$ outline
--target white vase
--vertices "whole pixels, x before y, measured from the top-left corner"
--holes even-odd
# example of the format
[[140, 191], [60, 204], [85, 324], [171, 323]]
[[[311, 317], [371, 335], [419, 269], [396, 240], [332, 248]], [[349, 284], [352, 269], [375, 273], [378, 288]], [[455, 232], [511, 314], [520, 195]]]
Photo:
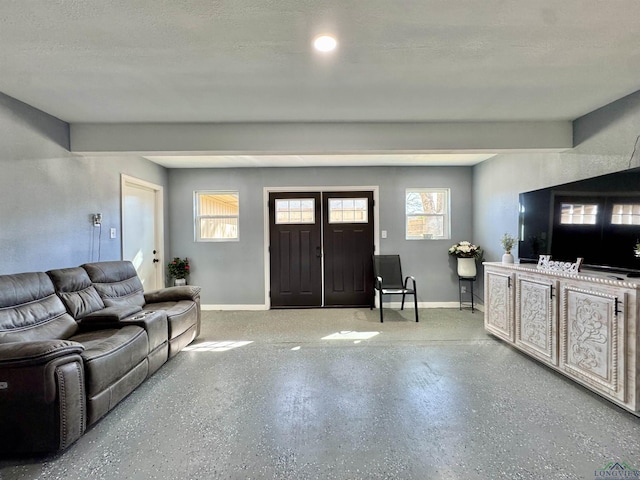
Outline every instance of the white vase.
[[502, 263], [505, 264], [513, 264], [514, 262], [514, 256], [510, 253], [504, 253], [502, 257]]
[[174, 285], [177, 286], [185, 286], [186, 284], [186, 279], [182, 278], [182, 279], [177, 278], [175, 279], [174, 280]]
[[476, 277], [477, 273], [476, 262], [475, 258], [457, 258], [457, 273], [459, 277]]

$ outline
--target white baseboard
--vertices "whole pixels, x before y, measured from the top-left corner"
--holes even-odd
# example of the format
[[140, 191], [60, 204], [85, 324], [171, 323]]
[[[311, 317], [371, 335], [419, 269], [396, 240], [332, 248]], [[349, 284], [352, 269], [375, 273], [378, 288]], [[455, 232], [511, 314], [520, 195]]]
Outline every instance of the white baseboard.
[[[262, 304], [230, 305], [222, 305], [209, 304], [200, 306], [203, 311], [213, 311], [218, 310], [223, 311], [230, 311], [234, 310], [239, 311], [260, 311], [269, 310], [269, 306]], [[459, 308], [459, 302], [418, 302], [418, 309], [448, 308]], [[384, 303], [385, 308], [390, 308], [399, 309], [401, 306], [401, 302]], [[409, 309], [413, 308], [413, 302], [405, 302], [405, 309]], [[484, 311], [484, 305], [475, 305], [475, 308], [480, 311]], [[464, 303], [463, 307], [467, 308], [470, 307], [470, 304]]]
[[[459, 302], [418, 302], [418, 308], [421, 309], [448, 308], [454, 308], [456, 309], [461, 308]], [[384, 302], [384, 307], [386, 308], [401, 309], [401, 302]], [[405, 302], [404, 310], [413, 309], [413, 302]], [[476, 310], [484, 311], [484, 306], [476, 304], [474, 306]], [[470, 302], [463, 302], [463, 308], [470, 308]]]
[[226, 310], [227, 311], [231, 310], [242, 311], [261, 311], [270, 309], [266, 305], [262, 304], [249, 304], [245, 305], [201, 305], [201, 309], [204, 311]]

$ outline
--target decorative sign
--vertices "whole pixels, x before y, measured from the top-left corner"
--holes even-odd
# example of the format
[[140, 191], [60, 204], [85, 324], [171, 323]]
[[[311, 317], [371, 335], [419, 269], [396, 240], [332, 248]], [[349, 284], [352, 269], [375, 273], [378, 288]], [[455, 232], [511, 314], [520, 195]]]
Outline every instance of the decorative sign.
[[537, 269], [540, 270], [555, 272], [574, 273], [578, 273], [581, 265], [583, 261], [583, 258], [577, 258], [576, 262], [572, 263], [571, 262], [551, 261], [551, 255], [540, 255], [539, 260], [537, 265]]

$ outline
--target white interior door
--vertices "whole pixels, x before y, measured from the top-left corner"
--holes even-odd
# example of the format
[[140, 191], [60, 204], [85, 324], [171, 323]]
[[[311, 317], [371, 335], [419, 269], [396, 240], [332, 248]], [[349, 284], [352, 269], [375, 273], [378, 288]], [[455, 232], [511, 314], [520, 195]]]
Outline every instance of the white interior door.
[[162, 239], [162, 187], [130, 177], [122, 176], [122, 241], [123, 259], [132, 262], [143, 284], [145, 291], [151, 291], [162, 287], [163, 270]]

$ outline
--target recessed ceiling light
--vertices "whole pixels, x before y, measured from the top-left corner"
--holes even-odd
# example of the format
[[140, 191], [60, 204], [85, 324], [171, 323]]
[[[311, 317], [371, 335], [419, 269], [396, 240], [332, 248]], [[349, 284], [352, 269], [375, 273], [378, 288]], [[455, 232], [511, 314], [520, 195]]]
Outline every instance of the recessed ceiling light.
[[337, 46], [337, 40], [333, 36], [324, 34], [324, 35], [317, 36], [314, 40], [313, 44], [315, 49], [322, 52], [329, 52], [334, 50]]

